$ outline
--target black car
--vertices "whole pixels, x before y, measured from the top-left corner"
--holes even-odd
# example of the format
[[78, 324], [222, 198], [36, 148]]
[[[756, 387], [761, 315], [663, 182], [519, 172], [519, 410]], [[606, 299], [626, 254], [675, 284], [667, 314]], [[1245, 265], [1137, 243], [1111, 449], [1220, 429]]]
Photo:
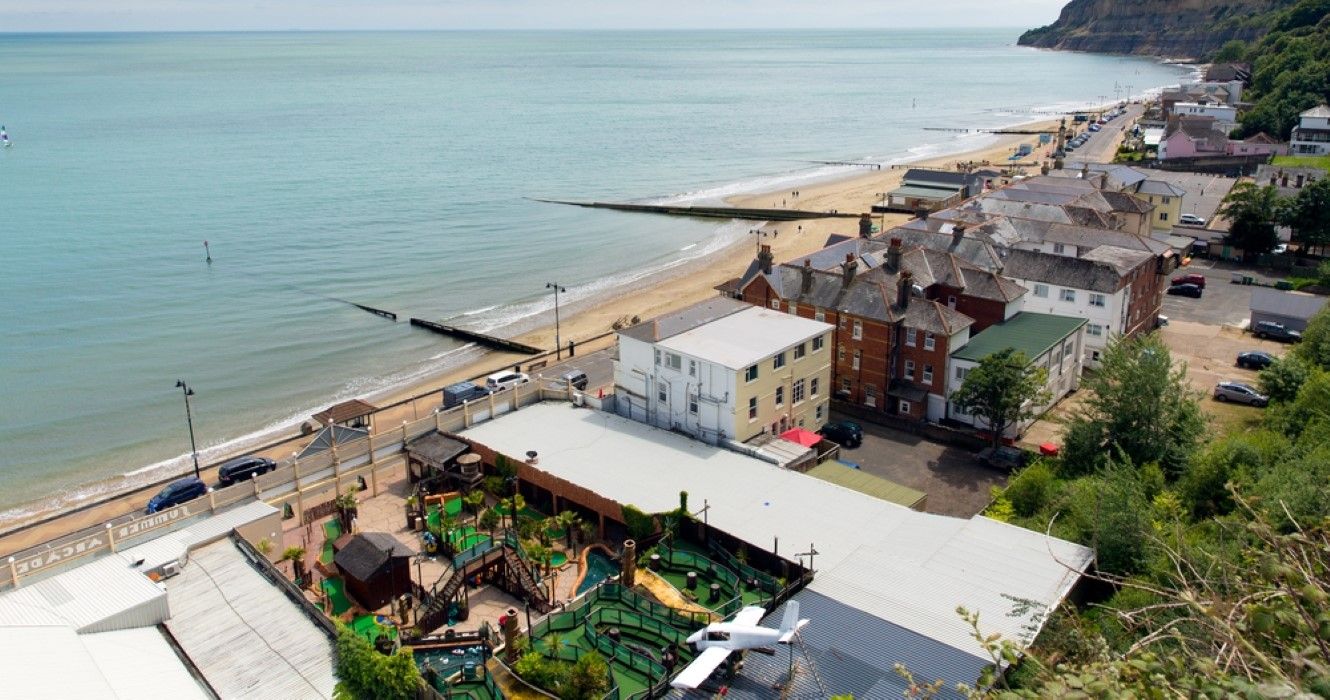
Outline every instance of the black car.
[[1302, 338], [1301, 332], [1291, 330], [1282, 324], [1276, 322], [1264, 321], [1255, 323], [1251, 330], [1256, 337], [1263, 339], [1267, 338], [1283, 342], [1300, 342]]
[[1025, 451], [1015, 447], [1005, 446], [990, 447], [980, 451], [976, 456], [979, 461], [987, 466], [1010, 471], [1024, 466], [1027, 461], [1027, 455]]
[[1237, 354], [1236, 364], [1238, 367], [1259, 370], [1269, 367], [1276, 359], [1268, 353], [1257, 351], [1248, 351]]
[[218, 477], [221, 486], [225, 487], [241, 481], [247, 480], [256, 475], [269, 472], [276, 468], [276, 464], [272, 459], [254, 456], [245, 456], [227, 461], [219, 468]]
[[1203, 290], [1200, 286], [1193, 284], [1187, 283], [1185, 284], [1179, 284], [1171, 285], [1166, 292], [1170, 295], [1176, 295], [1185, 296], [1193, 298], [1202, 298]]
[[208, 489], [205, 483], [196, 477], [188, 477], [172, 483], [164, 488], [150, 500], [146, 508], [146, 513], [151, 514], [185, 503], [206, 494]]
[[858, 447], [862, 442], [862, 429], [859, 424], [849, 421], [838, 421], [825, 424], [818, 432], [824, 437], [848, 448]]

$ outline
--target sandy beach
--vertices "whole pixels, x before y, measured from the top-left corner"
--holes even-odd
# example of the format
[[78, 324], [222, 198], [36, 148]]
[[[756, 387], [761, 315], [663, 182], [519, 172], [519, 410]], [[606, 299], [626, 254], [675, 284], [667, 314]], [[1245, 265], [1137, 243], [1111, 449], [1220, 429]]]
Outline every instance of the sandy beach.
[[[750, 236], [709, 256], [643, 283], [631, 294], [623, 294], [563, 318], [559, 332], [565, 345], [570, 338], [579, 342], [579, 355], [612, 346], [612, 336], [582, 344], [584, 340], [609, 333], [615, 320], [636, 316], [645, 319], [704, 300], [716, 294], [714, 287], [741, 274], [754, 257], [758, 236]], [[738, 195], [725, 200], [734, 207], [786, 206], [806, 210], [850, 212], [869, 212], [881, 193], [898, 187], [907, 168], [899, 167], [850, 173], [845, 176], [799, 187], [797, 198], [788, 190]], [[454, 382], [467, 380], [527, 360], [524, 356], [490, 352], [477, 361], [443, 371], [418, 382], [365, 398], [380, 406], [406, 402], [375, 415], [374, 422], [379, 431], [426, 414], [438, 405], [438, 390]], [[857, 236], [857, 221], [846, 217], [762, 224], [760, 242], [772, 246], [776, 261], [783, 262], [820, 249], [831, 234]], [[993, 135], [989, 144], [977, 150], [922, 159], [909, 166], [954, 169], [959, 162], [989, 162], [993, 168], [1001, 168], [1020, 143], [1037, 143], [1037, 135]], [[90, 525], [140, 506], [150, 494], [146, 489], [72, 514], [67, 530]], [[13, 551], [56, 534], [39, 528], [0, 537], [0, 552]], [[523, 343], [551, 349], [554, 345], [554, 328], [551, 324], [515, 338]], [[32, 513], [0, 520], [0, 529], [7, 531], [49, 517], [50, 513]], [[888, 229], [912, 218], [907, 214], [874, 215], [874, 223]], [[289, 458], [293, 445], [289, 442], [278, 448], [256, 453], [279, 459]], [[1047, 120], [1021, 126], [1026, 130], [1056, 128], [1058, 120]], [[113, 492], [129, 486], [116, 479], [105, 481], [103, 492]], [[413, 402], [408, 399], [432, 395]]]

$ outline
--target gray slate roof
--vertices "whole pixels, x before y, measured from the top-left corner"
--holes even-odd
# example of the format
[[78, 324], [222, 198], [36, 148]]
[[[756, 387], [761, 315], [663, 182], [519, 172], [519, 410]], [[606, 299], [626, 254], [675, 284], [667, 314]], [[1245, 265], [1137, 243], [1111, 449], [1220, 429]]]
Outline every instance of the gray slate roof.
[[467, 451], [469, 447], [466, 443], [450, 438], [437, 431], [433, 431], [407, 442], [407, 451], [437, 464], [443, 464]]
[[[750, 307], [750, 305], [738, 300], [726, 297], [716, 297], [622, 330], [620, 334], [648, 343], [653, 343], [693, 329]], [[750, 274], [756, 272], [756, 260], [743, 278], [744, 284], [751, 279]]]
[[1115, 293], [1124, 284], [1121, 277], [1109, 264], [1072, 257], [1017, 249], [1011, 249], [1006, 253], [1004, 274], [1019, 279], [1077, 289], [1082, 289], [1107, 294]]
[[1139, 184], [1135, 191], [1142, 194], [1148, 194], [1168, 196], [1176, 196], [1181, 197], [1186, 195], [1185, 189], [1171, 183], [1160, 180], [1145, 180]]

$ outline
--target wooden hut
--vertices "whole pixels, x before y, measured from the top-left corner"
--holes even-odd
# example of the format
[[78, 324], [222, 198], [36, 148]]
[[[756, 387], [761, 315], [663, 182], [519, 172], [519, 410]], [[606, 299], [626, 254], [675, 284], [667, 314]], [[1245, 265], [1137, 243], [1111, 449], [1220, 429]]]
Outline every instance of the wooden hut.
[[344, 580], [347, 593], [367, 610], [376, 610], [391, 602], [401, 595], [412, 592], [410, 559], [415, 553], [390, 534], [370, 532], [344, 536], [334, 543], [334, 563]]

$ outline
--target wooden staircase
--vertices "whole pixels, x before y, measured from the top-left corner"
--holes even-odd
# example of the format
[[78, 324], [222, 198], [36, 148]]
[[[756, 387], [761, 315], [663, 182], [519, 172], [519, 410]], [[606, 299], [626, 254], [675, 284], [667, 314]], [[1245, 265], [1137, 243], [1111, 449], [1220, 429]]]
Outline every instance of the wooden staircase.
[[433, 597], [419, 615], [418, 627], [424, 635], [447, 623], [447, 617], [450, 605], [467, 581], [472, 577], [502, 563], [507, 571], [507, 578], [527, 599], [532, 608], [543, 614], [552, 608], [549, 599], [532, 570], [532, 565], [523, 554], [515, 537], [506, 537], [500, 540], [496, 539], [494, 547], [458, 566], [452, 566], [440, 576], [433, 586]]

